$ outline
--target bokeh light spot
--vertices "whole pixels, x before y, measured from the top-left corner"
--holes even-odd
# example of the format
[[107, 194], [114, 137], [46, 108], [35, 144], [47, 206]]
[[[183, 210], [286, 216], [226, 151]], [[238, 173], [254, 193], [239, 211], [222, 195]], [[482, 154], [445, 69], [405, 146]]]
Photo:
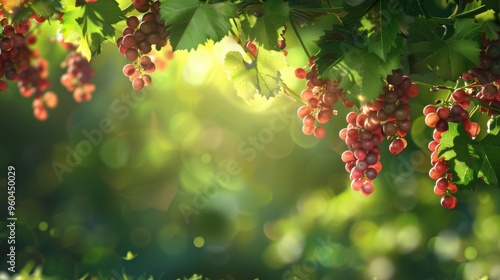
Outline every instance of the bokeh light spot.
[[43, 221], [41, 221], [38, 226], [39, 230], [42, 231], [46, 231], [48, 229], [48, 225], [47, 222]]
[[439, 234], [436, 238], [434, 244], [434, 250], [437, 256], [444, 260], [448, 259], [452, 259], [456, 257], [459, 252], [460, 248], [460, 239], [456, 233], [451, 231], [444, 231]]
[[379, 257], [372, 259], [369, 265], [368, 270], [369, 275], [370, 279], [384, 280], [385, 279], [392, 279], [393, 273], [394, 275], [394, 269], [395, 271], [394, 265], [388, 258], [384, 257]]
[[194, 238], [193, 243], [195, 247], [200, 248], [204, 246], [205, 245], [205, 241], [204, 237], [200, 236], [198, 236]]
[[205, 153], [201, 155], [201, 159], [202, 163], [207, 164], [211, 162], [212, 161], [212, 157], [209, 153]]
[[468, 246], [464, 251], [464, 256], [469, 260], [473, 260], [477, 258], [478, 254], [478, 252], [476, 248], [472, 246]]
[[99, 152], [100, 157], [103, 163], [108, 167], [113, 169], [117, 169], [122, 168], [126, 164], [128, 160], [130, 155], [130, 151], [126, 143], [121, 139], [117, 137], [113, 137], [105, 140], [101, 146]]

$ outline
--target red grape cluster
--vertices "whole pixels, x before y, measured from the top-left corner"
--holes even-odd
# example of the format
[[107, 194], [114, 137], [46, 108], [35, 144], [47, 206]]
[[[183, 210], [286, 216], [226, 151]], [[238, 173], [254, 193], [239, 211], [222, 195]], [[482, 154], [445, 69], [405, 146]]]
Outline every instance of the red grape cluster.
[[[30, 28], [30, 24], [29, 20], [22, 20], [18, 23], [10, 24], [9, 23], [7, 18], [2, 18], [0, 22], [2, 26], [2, 34], [0, 37], [0, 48], [1, 52], [0, 57], [0, 78], [5, 76], [6, 80], [15, 81], [18, 77], [18, 73], [29, 68], [30, 66], [30, 60], [35, 54], [25, 46], [31, 41], [26, 39], [25, 35]], [[2, 86], [3, 87], [7, 87], [4, 81]]]
[[[56, 107], [58, 102], [57, 95], [52, 92], [44, 92], [50, 87], [48, 61], [39, 58], [38, 52], [28, 47], [36, 42], [36, 36], [27, 34], [30, 29], [32, 23], [27, 19], [21, 19], [19, 23], [9, 24], [8, 18], [2, 18], [0, 21], [2, 28], [2, 33], [0, 37], [0, 79], [4, 76], [8, 80], [16, 82], [21, 95], [26, 98], [33, 96], [33, 113], [36, 119], [43, 121], [47, 119], [48, 115], [47, 108], [51, 109]], [[45, 22], [45, 18], [36, 16], [32, 13], [29, 18], [33, 18], [39, 23]], [[6, 90], [7, 84], [3, 79], [0, 83], [0, 90]]]
[[76, 51], [72, 51], [67, 55], [65, 59], [61, 64], [63, 68], [67, 67], [66, 73], [62, 75], [60, 81], [63, 86], [69, 91], [73, 92], [73, 97], [75, 101], [80, 103], [88, 101], [92, 99], [92, 94], [95, 89], [95, 85], [90, 81], [95, 74], [94, 70], [91, 66], [90, 62], [80, 53]]
[[[484, 44], [480, 56], [480, 65], [472, 69], [468, 72], [462, 74], [462, 79], [466, 80], [469, 84], [475, 85], [468, 90], [468, 94], [481, 100], [485, 104], [489, 105], [490, 108], [481, 107], [481, 111], [492, 117], [499, 115], [500, 109], [500, 92], [499, 88], [500, 80], [500, 40], [491, 41], [483, 40]], [[464, 94], [462, 98], [467, 98]], [[466, 99], [469, 103], [470, 99]]]
[[442, 133], [448, 130], [448, 123], [450, 122], [463, 124], [465, 129], [470, 137], [474, 137], [478, 135], [480, 131], [480, 127], [478, 123], [470, 121], [469, 114], [465, 109], [471, 104], [463, 101], [468, 99], [463, 99], [466, 93], [462, 89], [458, 89], [453, 92], [452, 98], [457, 104], [448, 104], [440, 102], [441, 106], [437, 107], [434, 105], [428, 105], [424, 108], [423, 112], [425, 116], [425, 124], [434, 129], [433, 136], [433, 140], [429, 143], [428, 148], [431, 153], [431, 163], [432, 167], [429, 172], [429, 177], [437, 182], [434, 187], [434, 193], [437, 195], [444, 195], [441, 200], [441, 205], [446, 208], [452, 209], [456, 206], [457, 200], [450, 193], [457, 193], [457, 185], [451, 182], [451, 173], [447, 173], [449, 166], [443, 158], [438, 155]]
[[297, 68], [295, 71], [295, 76], [299, 79], [307, 79], [306, 86], [307, 88], [301, 92], [301, 98], [306, 105], [299, 107], [297, 114], [303, 121], [303, 125], [302, 130], [305, 135], [310, 135], [314, 134], [317, 138], [323, 138], [327, 132], [322, 125], [316, 125], [316, 121], [320, 124], [324, 124], [328, 123], [332, 116], [337, 114], [337, 111], [333, 109], [333, 105], [340, 99], [345, 100], [344, 105], [352, 107], [352, 102], [344, 99], [345, 95], [338, 87], [339, 82], [334, 82], [328, 79], [323, 80], [318, 77], [317, 67], [314, 63], [315, 57], [311, 57], [308, 62], [309, 69], [309, 73], [303, 68]]
[[156, 67], [148, 55], [152, 50], [154, 44], [158, 50], [167, 45], [167, 37], [170, 33], [167, 29], [168, 27], [163, 20], [161, 20], [159, 12], [160, 8], [160, 2], [156, 1], [150, 4], [148, 0], [134, 0], [133, 3], [137, 11], [144, 13], [140, 19], [135, 16], [129, 16], [126, 21], [127, 26], [122, 31], [123, 36], [118, 39], [117, 43], [120, 53], [124, 54], [125, 58], [132, 63], [126, 64], [123, 69], [123, 74], [128, 77], [132, 83], [132, 87], [136, 90], [140, 90], [145, 86], [149, 86], [152, 80], [149, 74], [155, 71]]
[[342, 154], [342, 159], [345, 164], [346, 171], [350, 173], [351, 184], [351, 188], [356, 191], [360, 191], [363, 195], [370, 195], [374, 190], [374, 186], [371, 181], [375, 179], [382, 168], [380, 161], [380, 149], [378, 145], [386, 138], [393, 141], [389, 147], [389, 151], [394, 154], [400, 153], [406, 146], [406, 141], [403, 137], [411, 130], [410, 113], [410, 108], [407, 103], [409, 98], [418, 95], [419, 90], [418, 86], [412, 83], [410, 78], [406, 76], [399, 70], [395, 70], [392, 75], [388, 75], [387, 80], [388, 85], [383, 88], [384, 93], [379, 96], [376, 100], [363, 106], [360, 113], [350, 112], [346, 118], [348, 126], [340, 131], [339, 136], [347, 144], [349, 149]]

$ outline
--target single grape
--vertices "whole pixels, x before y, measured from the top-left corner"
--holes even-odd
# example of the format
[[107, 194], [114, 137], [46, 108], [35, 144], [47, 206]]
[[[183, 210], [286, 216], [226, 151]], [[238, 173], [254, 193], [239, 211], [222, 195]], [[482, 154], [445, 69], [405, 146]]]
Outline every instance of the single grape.
[[138, 77], [139, 78], [135, 78], [132, 83], [132, 87], [136, 90], [141, 90], [144, 86], [144, 80], [142, 78]]
[[455, 208], [457, 203], [457, 199], [454, 197], [450, 195], [446, 195], [441, 198], [441, 205], [446, 208], [451, 209]]
[[128, 77], [132, 76], [135, 73], [136, 69], [134, 65], [132, 64], [126, 64], [123, 68], [123, 74]]
[[314, 129], [314, 136], [318, 138], [323, 138], [325, 136], [326, 132], [325, 128], [322, 126], [316, 126]]
[[309, 126], [303, 125], [302, 130], [305, 135], [312, 135], [314, 132], [314, 126]]
[[363, 195], [368, 196], [372, 194], [374, 190], [374, 186], [372, 182], [366, 179], [362, 186], [361, 190], [360, 190]]
[[301, 79], [305, 79], [307, 73], [305, 69], [300, 67], [301, 68], [296, 68], [294, 73], [296, 77], [296, 78]]
[[403, 150], [405, 146], [403, 141], [402, 140], [398, 138], [398, 139], [393, 140], [389, 147], [389, 151], [393, 154], [398, 154]]
[[299, 107], [298, 111], [297, 109], [297, 114], [299, 118], [303, 119], [305, 116], [310, 115], [311, 111], [311, 109], [307, 106], [304, 105], [304, 106]]
[[140, 24], [139, 19], [135, 16], [129, 16], [126, 21], [127, 26], [133, 29], [136, 29], [139, 25]]
[[373, 180], [377, 177], [378, 173], [375, 168], [369, 168], [365, 171], [365, 175], [367, 179]]

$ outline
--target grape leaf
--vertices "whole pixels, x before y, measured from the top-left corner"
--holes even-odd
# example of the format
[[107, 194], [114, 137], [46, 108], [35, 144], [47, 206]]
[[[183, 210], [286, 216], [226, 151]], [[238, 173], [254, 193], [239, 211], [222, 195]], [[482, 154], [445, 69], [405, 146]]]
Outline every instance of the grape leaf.
[[203, 44], [210, 39], [217, 42], [229, 34], [232, 27], [230, 19], [236, 17], [237, 8], [232, 4], [228, 2], [223, 2], [212, 4], [208, 4], [195, 0], [165, 0], [161, 2], [160, 12], [162, 21], [163, 20], [171, 27], [168, 29], [171, 33], [169, 37], [172, 46], [174, 50], [183, 49], [187, 50], [196, 49], [198, 45]]
[[338, 25], [342, 22], [334, 12], [339, 12], [343, 10], [342, 7], [331, 7], [327, 8], [323, 7], [321, 0], [292, 0], [287, 2], [291, 9], [290, 19], [297, 24], [302, 27], [307, 26], [305, 25], [313, 24], [315, 20], [319, 17], [323, 15], [328, 15], [331, 13]]
[[53, 13], [58, 11], [62, 9], [62, 6], [60, 2], [56, 0], [38, 0], [26, 3], [26, 5], [22, 5], [20, 9], [13, 18], [13, 22], [18, 22], [22, 19], [27, 19], [31, 13], [35, 13], [39, 17], [41, 16], [45, 18], [49, 18]]
[[279, 70], [287, 66], [285, 57], [281, 52], [271, 51], [259, 47], [259, 52], [254, 61], [250, 62], [245, 61], [241, 53], [236, 51], [231, 51], [227, 53], [224, 62], [224, 70], [228, 73], [229, 79], [233, 82], [238, 95], [239, 96], [245, 99], [253, 99], [253, 96], [257, 93], [268, 98], [279, 93], [281, 89], [280, 83], [281, 81]]
[[346, 71], [346, 75], [340, 82], [339, 87], [348, 93], [347, 98], [356, 102], [368, 102], [375, 99], [381, 92], [382, 88], [385, 84], [384, 80], [388, 74], [392, 73], [392, 70], [400, 68], [400, 64], [402, 52], [402, 39], [395, 40], [397, 48], [394, 48], [387, 56], [387, 60], [383, 61], [374, 53], [369, 51], [367, 48], [358, 50], [352, 49], [346, 53], [344, 63], [350, 68]]
[[436, 30], [441, 27], [432, 21], [421, 19], [416, 19], [414, 23], [410, 25], [409, 38], [409, 47], [411, 51], [410, 60], [410, 69], [412, 73], [425, 73], [430, 70], [435, 71], [437, 75], [447, 80], [456, 80], [462, 73], [479, 64], [479, 57], [480, 51], [478, 41], [480, 36], [479, 25], [472, 19], [461, 19], [456, 21], [454, 27], [454, 34], [447, 39], [444, 39], [437, 34]]
[[119, 7], [118, 3], [114, 0], [99, 1], [93, 2], [88, 2], [81, 6], [77, 6], [75, 1], [68, 0], [63, 2], [64, 14], [62, 22], [62, 33], [65, 41], [79, 44], [78, 50], [89, 60], [94, 55], [100, 53], [101, 45], [105, 40], [114, 41], [115, 28], [112, 25], [126, 18], [125, 17]]
[[496, 134], [488, 134], [485, 138], [480, 141], [472, 140], [467, 134], [463, 126], [455, 123], [449, 123], [449, 130], [442, 134], [441, 144], [437, 154], [446, 160], [453, 176], [452, 182], [460, 185], [461, 189], [473, 190], [478, 186], [485, 184], [499, 186], [499, 181], [498, 174], [500, 174], [500, 135]]
[[352, 49], [357, 50], [363, 47], [363, 44], [358, 40], [354, 40], [354, 38], [350, 31], [343, 26], [339, 25], [334, 25], [331, 30], [326, 30], [324, 34], [319, 39], [317, 43], [320, 51], [315, 55], [318, 57], [316, 61], [318, 72], [320, 76], [331, 75], [331, 70], [344, 59], [344, 54]]
[[378, 0], [347, 0], [349, 1], [344, 1], [343, 5], [344, 11], [347, 11], [347, 15], [343, 19], [343, 23], [344, 27], [353, 32], [357, 29], [360, 22], [363, 17], [366, 13]]
[[279, 41], [279, 29], [283, 27], [288, 20], [291, 10], [287, 3], [286, 3], [281, 0], [268, 0], [262, 4], [265, 13], [260, 17], [256, 17], [249, 15], [249, 17], [253, 17], [253, 19], [242, 22], [242, 29], [249, 41], [255, 39], [259, 44], [269, 50], [279, 50], [278, 39]]
[[377, 14], [372, 22], [374, 26], [373, 34], [370, 34], [367, 40], [368, 50], [376, 54], [381, 60], [385, 61], [389, 52], [396, 44], [396, 39], [399, 32], [398, 20], [401, 14], [402, 14], [400, 6], [393, 1], [380, 1], [373, 8]]

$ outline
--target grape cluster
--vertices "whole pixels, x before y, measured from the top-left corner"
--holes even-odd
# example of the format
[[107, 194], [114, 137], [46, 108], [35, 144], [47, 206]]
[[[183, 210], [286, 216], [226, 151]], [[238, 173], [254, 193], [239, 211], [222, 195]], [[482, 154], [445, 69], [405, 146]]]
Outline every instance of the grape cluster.
[[452, 209], [456, 206], [457, 200], [451, 194], [457, 192], [457, 185], [451, 182], [451, 173], [447, 173], [449, 167], [444, 158], [439, 157], [438, 153], [443, 132], [448, 131], [448, 122], [463, 124], [466, 131], [469, 137], [474, 137], [478, 135], [480, 131], [479, 124], [470, 120], [468, 111], [466, 111], [470, 104], [464, 103], [459, 101], [470, 99], [463, 99], [466, 93], [461, 89], [457, 89], [452, 93], [452, 98], [455, 102], [450, 104], [438, 102], [440, 106], [428, 105], [422, 110], [425, 117], [425, 124], [429, 127], [434, 128], [433, 139], [427, 146], [431, 153], [431, 163], [432, 167], [429, 172], [429, 177], [436, 181], [434, 188], [434, 194], [442, 196], [441, 205], [446, 208]]
[[348, 107], [353, 103], [344, 99], [345, 95], [338, 87], [339, 82], [334, 82], [328, 79], [319, 79], [316, 65], [314, 63], [315, 57], [311, 57], [308, 62], [309, 72], [302, 68], [297, 68], [295, 71], [295, 76], [299, 79], [307, 79], [306, 86], [308, 87], [301, 92], [301, 98], [305, 104], [297, 109], [297, 116], [303, 120], [303, 125], [302, 130], [305, 135], [310, 135], [314, 134], [317, 138], [323, 138], [326, 133], [324, 126], [320, 125], [316, 125], [316, 121], [320, 124], [324, 124], [328, 123], [332, 116], [337, 114], [337, 111], [333, 109], [333, 105], [340, 99], [346, 100], [344, 102]]
[[418, 86], [412, 83], [410, 78], [403, 75], [402, 71], [398, 70], [394, 70], [392, 74], [387, 76], [387, 86], [382, 89], [383, 93], [374, 101], [361, 107], [360, 113], [350, 112], [346, 117], [348, 124], [347, 128], [342, 129], [339, 134], [340, 138], [347, 144], [349, 150], [345, 151], [342, 155], [342, 160], [345, 164], [346, 171], [350, 173], [351, 184], [351, 188], [356, 191], [360, 191], [363, 195], [370, 195], [374, 190], [374, 186], [371, 181], [375, 179], [382, 168], [380, 161], [380, 151], [379, 144], [386, 138], [393, 141], [389, 147], [389, 151], [394, 154], [398, 154], [406, 147], [407, 143], [404, 137], [411, 130], [410, 113], [410, 108], [407, 103], [409, 98], [417, 96], [419, 91]]
[[[33, 104], [33, 113], [35, 118], [41, 121], [47, 120], [48, 115], [47, 108], [56, 108], [58, 101], [57, 95], [52, 92], [46, 92], [50, 86], [49, 75], [49, 66], [47, 61], [39, 58], [38, 52], [28, 47], [36, 42], [36, 36], [27, 34], [31, 27], [31, 22], [27, 19], [22, 19], [17, 23], [9, 24], [8, 18], [2, 18], [0, 21], [2, 28], [2, 33], [0, 37], [0, 78], [4, 77], [8, 80], [16, 82], [21, 95], [26, 98], [30, 97], [34, 97]], [[29, 16], [39, 23], [45, 22], [45, 18], [36, 16], [33, 13]], [[0, 80], [0, 90], [5, 90], [8, 86], [6, 81]]]
[[154, 44], [157, 50], [167, 45], [167, 37], [170, 33], [167, 28], [164, 21], [160, 19], [160, 1], [155, 1], [152, 3], [146, 0], [134, 0], [133, 3], [137, 11], [144, 13], [140, 19], [135, 16], [129, 16], [126, 21], [127, 26], [123, 29], [121, 37], [116, 41], [120, 52], [132, 63], [126, 64], [123, 68], [123, 74], [128, 77], [132, 83], [132, 87], [136, 90], [140, 90], [145, 86], [149, 86], [152, 80], [149, 74], [155, 72], [156, 66], [148, 55], [153, 49]]
[[380, 149], [378, 145], [382, 142], [383, 138], [382, 132], [379, 126], [374, 130], [369, 130], [364, 127], [373, 120], [368, 120], [369, 116], [364, 113], [358, 114], [354, 112], [350, 112], [346, 117], [348, 124], [347, 128], [342, 129], [339, 136], [347, 144], [349, 149], [342, 154], [341, 158], [345, 165], [346, 171], [350, 173], [351, 184], [351, 188], [356, 191], [360, 191], [364, 195], [370, 195], [374, 190], [374, 186], [371, 180], [375, 179], [382, 168], [380, 161]]
[[29, 20], [21, 20], [19, 23], [9, 24], [7, 17], [0, 20], [2, 28], [2, 35], [0, 41], [0, 48], [1, 52], [0, 57], [0, 78], [4, 77], [8, 80], [13, 81], [17, 80], [19, 72], [26, 70], [30, 67], [30, 60], [35, 54], [25, 46], [32, 40], [27, 40], [25, 35], [30, 29], [30, 24]]
[[95, 85], [90, 81], [95, 74], [94, 70], [91, 65], [89, 61], [80, 53], [76, 51], [72, 51], [66, 56], [65, 60], [61, 63], [61, 67], [65, 68], [67, 67], [66, 73], [62, 75], [60, 81], [63, 86], [69, 91], [73, 92], [73, 97], [75, 101], [80, 103], [88, 101], [92, 99], [92, 94], [95, 89]]
[[[481, 111], [488, 114], [489, 116], [494, 117], [498, 115], [500, 110], [500, 92], [499, 88], [500, 74], [500, 40], [490, 41], [484, 39], [482, 49], [480, 56], [480, 65], [467, 72], [462, 74], [462, 79], [473, 86], [466, 91], [465, 93], [480, 100], [485, 104], [489, 105], [491, 108], [480, 107]], [[461, 95], [459, 99], [466, 98], [466, 95]], [[470, 102], [470, 96], [465, 102]]]

